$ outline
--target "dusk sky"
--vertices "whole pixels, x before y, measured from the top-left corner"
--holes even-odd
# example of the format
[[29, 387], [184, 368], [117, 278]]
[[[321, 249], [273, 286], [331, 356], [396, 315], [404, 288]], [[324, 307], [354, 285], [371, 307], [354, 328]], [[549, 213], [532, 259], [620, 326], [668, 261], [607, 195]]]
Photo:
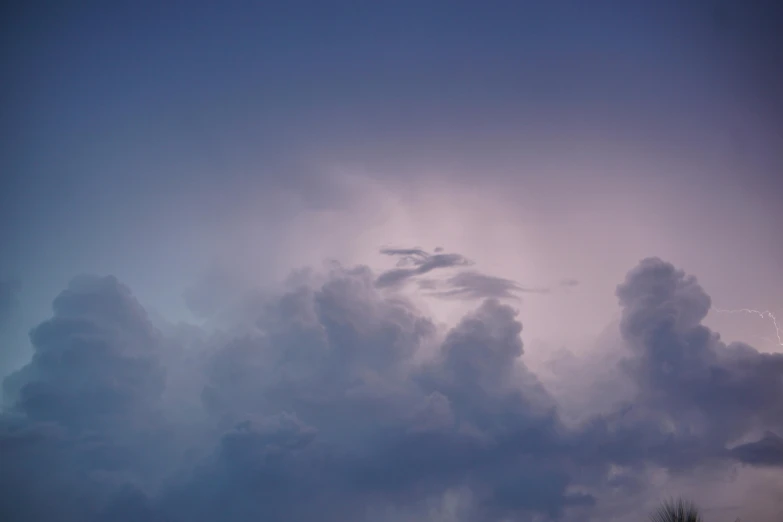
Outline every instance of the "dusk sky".
[[685, 496], [701, 506], [706, 522], [774, 522], [783, 519], [783, 35], [783, 4], [771, 0], [331, 1], [23, 1], [2, 8], [0, 156], [0, 520], [11, 522], [349, 521], [366, 522], [638, 521], [669, 497]]

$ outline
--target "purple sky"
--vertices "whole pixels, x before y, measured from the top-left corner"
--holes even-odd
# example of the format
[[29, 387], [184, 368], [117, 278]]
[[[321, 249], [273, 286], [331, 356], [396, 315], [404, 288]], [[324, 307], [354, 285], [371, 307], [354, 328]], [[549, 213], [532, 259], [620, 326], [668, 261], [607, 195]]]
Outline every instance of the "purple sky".
[[[767, 0], [479, 2], [216, 2], [30, 2], [3, 9], [0, 226], [0, 379], [4, 379], [0, 446], [0, 513], [2, 520], [184, 520], [528, 521], [639, 520], [661, 499], [685, 494], [705, 509], [705, 520], [775, 521], [783, 506], [783, 350], [772, 317], [783, 318], [783, 51], [781, 6]], [[770, 314], [718, 312], [746, 308]]]

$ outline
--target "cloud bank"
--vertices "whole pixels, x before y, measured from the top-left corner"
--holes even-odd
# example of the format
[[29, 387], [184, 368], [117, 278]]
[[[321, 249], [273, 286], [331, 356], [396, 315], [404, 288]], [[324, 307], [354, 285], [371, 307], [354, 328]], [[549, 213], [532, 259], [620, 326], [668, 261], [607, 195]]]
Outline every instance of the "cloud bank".
[[385, 251], [402, 259], [398, 268], [377, 274], [368, 268], [332, 265], [324, 271], [298, 274], [280, 294], [248, 303], [242, 317], [254, 318], [243, 329], [205, 330], [195, 326], [158, 329], [128, 288], [112, 277], [78, 277], [53, 301], [52, 316], [31, 331], [32, 361], [2, 383], [7, 407], [0, 418], [0, 519], [11, 521], [102, 521], [409, 520], [587, 520], [619, 494], [632, 498], [644, 493], [651, 469], [678, 476], [705, 469], [724, 474], [739, 466], [778, 467], [783, 466], [783, 355], [762, 353], [743, 343], [727, 344], [701, 323], [712, 304], [697, 280], [658, 258], [644, 259], [616, 289], [622, 315], [619, 330], [623, 348], [616, 372], [636, 384], [627, 402], [575, 425], [564, 421], [558, 402], [525, 363], [522, 322], [516, 310], [498, 299], [522, 290], [516, 283], [468, 271], [447, 279], [452, 296], [484, 300], [445, 332], [400, 293], [385, 291], [440, 268], [468, 266], [462, 256], [410, 249]]

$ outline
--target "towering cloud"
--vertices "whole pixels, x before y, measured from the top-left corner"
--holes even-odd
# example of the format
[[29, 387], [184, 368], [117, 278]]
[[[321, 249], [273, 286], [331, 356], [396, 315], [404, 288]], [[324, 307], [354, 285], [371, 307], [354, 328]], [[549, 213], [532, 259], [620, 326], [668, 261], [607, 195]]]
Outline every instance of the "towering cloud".
[[[579, 427], [562, 422], [556, 402], [525, 364], [521, 322], [513, 308], [489, 298], [445, 333], [399, 294], [389, 295], [369, 268], [332, 266], [328, 272], [292, 279], [286, 290], [253, 309], [254, 321], [239, 332], [202, 332], [179, 337], [155, 329], [128, 290], [113, 278], [78, 277], [54, 300], [53, 316], [30, 332], [35, 353], [29, 364], [6, 380], [3, 387], [15, 406], [3, 414], [0, 435], [0, 510], [3, 520], [133, 521], [370, 520], [384, 513], [393, 520], [423, 520], [449, 502], [453, 520], [515, 520], [587, 518], [611, 491], [639, 495], [650, 467], [683, 474], [714, 463], [780, 466], [783, 366], [780, 356], [761, 353], [746, 345], [726, 345], [701, 323], [711, 302], [696, 280], [659, 259], [645, 259], [616, 290], [623, 312], [620, 331], [627, 349], [619, 372], [627, 372], [637, 385], [632, 402], [609, 415], [593, 416]], [[200, 406], [193, 411], [185, 403], [188, 389], [195, 389]], [[768, 431], [758, 443], [747, 440]], [[421, 261], [423, 253], [407, 252]]]
[[112, 496], [115, 486], [140, 480], [151, 480], [160, 475], [158, 453], [166, 447], [159, 442], [163, 434], [158, 402], [165, 385], [165, 371], [157, 360], [163, 340], [147, 319], [146, 314], [127, 289], [114, 278], [78, 277], [53, 301], [53, 317], [32, 330], [30, 337], [35, 352], [29, 364], [5, 380], [4, 391], [14, 404], [13, 409], [2, 416], [2, 511], [6, 520], [90, 520], [102, 507], [102, 503]]
[[745, 344], [737, 343], [727, 345], [721, 342], [719, 336], [701, 324], [710, 307], [710, 299], [695, 279], [660, 259], [645, 259], [628, 276], [617, 292], [623, 311], [621, 332], [633, 354], [627, 367], [639, 386], [638, 401], [646, 407], [675, 434], [702, 437], [720, 445], [729, 443], [750, 432], [770, 428], [783, 429], [783, 355], [762, 353]]
[[6, 381], [6, 391], [17, 396], [17, 410], [31, 419], [41, 422], [55, 422], [74, 430], [103, 429], [148, 413], [164, 389], [164, 372], [156, 360], [156, 350], [162, 341], [147, 319], [146, 314], [127, 289], [111, 277], [103, 278], [82, 277], [73, 280], [67, 289], [56, 298], [53, 304], [53, 317], [37, 326], [29, 335], [35, 350], [32, 361], [23, 370]]

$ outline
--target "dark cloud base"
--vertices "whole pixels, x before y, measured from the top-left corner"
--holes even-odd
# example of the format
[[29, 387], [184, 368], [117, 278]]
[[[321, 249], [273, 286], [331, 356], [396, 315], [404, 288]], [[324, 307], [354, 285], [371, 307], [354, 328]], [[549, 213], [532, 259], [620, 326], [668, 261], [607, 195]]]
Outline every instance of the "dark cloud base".
[[[334, 268], [322, 277], [302, 278], [276, 298], [253, 304], [254, 326], [241, 332], [160, 332], [126, 288], [114, 278], [79, 277], [53, 301], [53, 315], [30, 332], [34, 355], [29, 364], [4, 381], [4, 394], [11, 407], [0, 419], [0, 518], [5, 521], [322, 521], [371, 520], [379, 512], [404, 513], [399, 520], [425, 520], [429, 502], [451, 492], [470, 492], [458, 518], [470, 521], [560, 519], [580, 512], [583, 520], [602, 500], [601, 491], [638, 493], [644, 470], [655, 466], [677, 474], [716, 464], [783, 466], [783, 355], [761, 353], [746, 344], [725, 344], [702, 323], [711, 301], [696, 280], [659, 259], [646, 259], [631, 271], [616, 291], [623, 312], [620, 330], [627, 352], [619, 369], [637, 383], [633, 400], [609, 415], [595, 416], [576, 428], [562, 422], [556, 403], [523, 361], [522, 326], [513, 308], [488, 298], [444, 335], [409, 302], [378, 289], [440, 266], [465, 265], [462, 259], [406, 250], [411, 266], [377, 276], [366, 268]], [[503, 291], [496, 281], [470, 275], [463, 286]], [[414, 355], [435, 345], [435, 354], [421, 364]], [[619, 466], [631, 471], [621, 480], [611, 471]], [[756, 442], [738, 444], [755, 434], [766, 434]]]

